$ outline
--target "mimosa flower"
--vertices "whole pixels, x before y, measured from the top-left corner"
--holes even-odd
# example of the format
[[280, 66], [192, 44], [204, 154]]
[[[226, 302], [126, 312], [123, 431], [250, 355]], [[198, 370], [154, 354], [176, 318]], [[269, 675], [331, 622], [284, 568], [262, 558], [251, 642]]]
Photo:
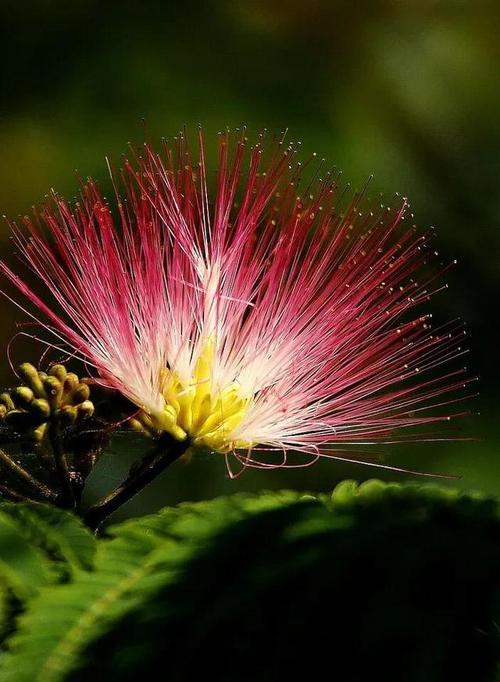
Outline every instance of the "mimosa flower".
[[263, 136], [250, 149], [244, 134], [232, 143], [229, 134], [220, 134], [218, 170], [213, 183], [207, 178], [204, 142], [200, 132], [198, 160], [194, 161], [183, 135], [158, 153], [147, 144], [132, 162], [126, 161], [116, 191], [116, 206], [110, 206], [91, 180], [84, 186], [80, 201], [72, 205], [57, 195], [34, 217], [23, 218], [24, 227], [12, 226], [20, 256], [40, 280], [49, 296], [40, 296], [3, 262], [0, 270], [38, 310], [29, 314], [53, 335], [53, 346], [68, 348], [95, 369], [99, 381], [118, 390], [139, 408], [131, 424], [155, 437], [166, 431], [174, 438], [227, 455], [231, 453], [247, 466], [279, 466], [288, 463], [290, 450], [306, 453], [311, 461], [323, 456], [346, 459], [349, 447], [427, 437], [417, 428], [456, 417], [447, 406], [458, 399], [452, 393], [466, 385], [463, 368], [445, 368], [462, 353], [463, 330], [457, 322], [431, 330], [429, 313], [419, 311], [437, 289], [425, 263], [432, 259], [431, 234], [419, 234], [411, 223], [404, 199], [397, 208], [364, 212], [362, 196], [355, 196], [347, 206], [330, 172], [305, 184], [294, 146], [280, 139], [268, 144]]

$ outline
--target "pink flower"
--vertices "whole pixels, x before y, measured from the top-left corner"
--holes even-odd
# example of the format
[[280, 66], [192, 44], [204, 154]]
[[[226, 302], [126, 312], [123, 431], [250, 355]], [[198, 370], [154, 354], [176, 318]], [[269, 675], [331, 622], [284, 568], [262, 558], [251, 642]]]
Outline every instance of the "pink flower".
[[24, 228], [12, 225], [19, 253], [43, 284], [48, 295], [42, 298], [3, 262], [0, 270], [39, 311], [30, 314], [52, 334], [54, 346], [67, 348], [95, 368], [100, 381], [117, 389], [140, 409], [131, 425], [152, 435], [164, 432], [236, 458], [245, 466], [278, 466], [289, 463], [289, 450], [306, 453], [312, 462], [320, 456], [346, 459], [349, 447], [427, 437], [417, 428], [451, 418], [449, 405], [458, 399], [454, 392], [467, 384], [463, 369], [448, 365], [462, 354], [463, 329], [455, 322], [431, 330], [429, 313], [417, 312], [436, 290], [425, 265], [433, 255], [429, 247], [432, 234], [420, 234], [408, 223], [406, 200], [396, 210], [380, 207], [375, 213], [363, 211], [362, 197], [356, 196], [341, 211], [342, 199], [332, 174], [305, 184], [293, 145], [278, 139], [269, 144], [262, 138], [249, 150], [244, 133], [232, 143], [227, 133], [219, 136], [219, 165], [216, 178], [207, 178], [204, 142], [200, 131], [199, 160], [195, 162], [182, 134], [174, 146], [166, 143], [160, 155], [147, 144], [137, 159], [125, 162], [121, 183], [126, 200], [118, 195], [113, 211], [92, 181], [84, 186], [80, 202], [71, 205], [55, 195], [34, 219], [25, 217]]

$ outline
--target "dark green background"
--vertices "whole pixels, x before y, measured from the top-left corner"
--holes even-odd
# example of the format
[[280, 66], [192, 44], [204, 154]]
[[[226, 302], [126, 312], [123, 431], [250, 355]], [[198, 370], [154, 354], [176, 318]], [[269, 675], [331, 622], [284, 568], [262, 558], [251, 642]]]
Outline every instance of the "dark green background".
[[[203, 122], [208, 136], [222, 127], [246, 123], [251, 130], [290, 128], [290, 138], [301, 140], [306, 151], [316, 151], [338, 166], [355, 186], [361, 186], [369, 174], [376, 173], [370, 194], [383, 193], [388, 202], [396, 191], [409, 196], [419, 226], [436, 225], [440, 250], [445, 260], [458, 259], [458, 266], [447, 278], [451, 289], [434, 300], [432, 309], [440, 319], [461, 316], [470, 324], [471, 373], [481, 375], [481, 397], [470, 407], [482, 416], [463, 422], [462, 431], [480, 440], [428, 446], [396, 447], [386, 453], [386, 462], [461, 475], [461, 485], [500, 494], [500, 460], [498, 452], [498, 345], [500, 210], [500, 86], [499, 3], [419, 0], [347, 2], [320, 0], [220, 0], [174, 3], [124, 0], [120, 2], [2, 1], [0, 9], [0, 212], [13, 216], [25, 212], [52, 187], [71, 197], [78, 188], [74, 169], [106, 182], [104, 155], [118, 160], [127, 142], [173, 135], [181, 126]], [[273, 487], [331, 489], [340, 478], [373, 476], [375, 470], [328, 462], [301, 471], [249, 472], [234, 483], [227, 480], [221, 458], [214, 456], [179, 465], [128, 507], [129, 514], [180, 500], [210, 497], [220, 492]], [[93, 487], [109, 486], [143, 444], [118, 438]], [[23, 315], [2, 301], [0, 333], [0, 384], [10, 384], [5, 348]], [[15, 360], [35, 360], [41, 351], [35, 343], [14, 347]], [[12, 259], [6, 228], [1, 227], [1, 256]]]

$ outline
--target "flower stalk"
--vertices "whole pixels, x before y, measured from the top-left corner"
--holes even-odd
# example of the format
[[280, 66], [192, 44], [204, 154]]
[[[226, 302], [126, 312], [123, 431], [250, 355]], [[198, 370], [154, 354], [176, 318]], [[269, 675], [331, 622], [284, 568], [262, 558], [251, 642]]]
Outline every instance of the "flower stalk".
[[58, 419], [51, 421], [49, 428], [49, 439], [51, 444], [56, 473], [60, 483], [61, 493], [61, 500], [62, 506], [70, 508], [75, 508], [77, 503], [68, 465], [66, 454], [64, 450], [61, 426]]
[[89, 509], [84, 517], [86, 524], [97, 533], [107, 518], [141, 491], [169, 466], [187, 452], [190, 446], [189, 441], [179, 441], [167, 436], [162, 436], [154, 447], [143, 459], [140, 463], [133, 466], [127, 478], [103, 499]]

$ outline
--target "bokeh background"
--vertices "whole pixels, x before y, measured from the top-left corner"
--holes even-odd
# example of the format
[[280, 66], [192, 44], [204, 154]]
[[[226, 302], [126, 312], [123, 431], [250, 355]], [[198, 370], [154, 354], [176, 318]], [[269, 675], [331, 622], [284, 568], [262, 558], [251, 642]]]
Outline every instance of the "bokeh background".
[[[481, 415], [462, 422], [461, 433], [478, 439], [450, 444], [399, 446], [385, 453], [386, 463], [461, 476], [458, 485], [478, 488], [500, 495], [499, 408], [500, 132], [500, 43], [498, 39], [500, 3], [486, 0], [362, 0], [355, 2], [328, 0], [185, 0], [181, 3], [123, 0], [119, 2], [44, 0], [2, 0], [0, 7], [0, 212], [12, 217], [26, 212], [52, 187], [71, 197], [77, 189], [76, 168], [82, 176], [92, 175], [106, 187], [105, 155], [118, 160], [128, 142], [173, 135], [182, 126], [203, 123], [208, 137], [222, 127], [247, 124], [250, 130], [290, 128], [290, 138], [302, 140], [304, 150], [316, 151], [344, 170], [344, 176], [359, 188], [373, 172], [372, 196], [382, 192], [388, 202], [396, 191], [409, 197], [419, 226], [437, 226], [439, 247], [444, 260], [458, 259], [458, 267], [447, 276], [451, 289], [434, 300], [433, 313], [443, 318], [462, 316], [469, 324], [471, 373], [481, 375], [481, 396], [470, 407]], [[221, 457], [208, 456], [177, 464], [122, 512], [131, 515], [183, 500], [201, 499], [232, 491], [287, 487], [327, 491], [345, 476], [361, 479], [375, 475], [397, 479], [398, 475], [329, 461], [300, 471], [249, 472], [236, 481], [228, 480]], [[88, 487], [90, 497], [113, 484], [143, 447], [142, 441], [119, 436]], [[12, 305], [0, 301], [0, 386], [12, 383], [5, 350], [23, 316]], [[13, 345], [14, 357], [18, 360], [36, 360], [40, 348]], [[5, 224], [0, 229], [1, 258], [13, 258]]]

